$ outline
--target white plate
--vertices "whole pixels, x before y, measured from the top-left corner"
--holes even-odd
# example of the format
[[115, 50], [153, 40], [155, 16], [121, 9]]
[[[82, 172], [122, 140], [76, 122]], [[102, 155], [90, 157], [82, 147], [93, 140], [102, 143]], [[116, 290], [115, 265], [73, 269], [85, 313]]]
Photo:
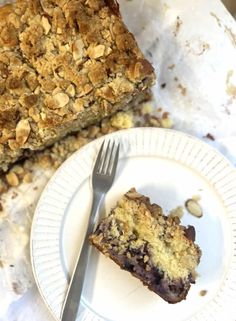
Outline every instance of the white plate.
[[[196, 241], [202, 249], [202, 258], [198, 270], [199, 275], [196, 284], [192, 286], [186, 301], [173, 305], [168, 304], [156, 295], [148, 290], [137, 280], [128, 273], [121, 270], [110, 260], [93, 250], [84, 288], [83, 301], [85, 308], [80, 319], [93, 320], [99, 319], [117, 321], [143, 321], [170, 320], [181, 321], [236, 320], [236, 313], [234, 307], [236, 300], [236, 171], [224, 157], [211, 147], [197, 139], [182, 133], [171, 130], [148, 128], [138, 128], [117, 132], [106, 137], [121, 142], [120, 159], [115, 183], [107, 195], [105, 202], [105, 210], [107, 214], [119, 197], [132, 187], [136, 187], [139, 192], [150, 196], [152, 202], [158, 203], [167, 211], [184, 204], [186, 200], [196, 194], [201, 196], [201, 203], [203, 210], [203, 217], [199, 219], [185, 213], [181, 223], [194, 225], [197, 233]], [[31, 252], [34, 274], [41, 294], [55, 318], [59, 320], [62, 304], [67, 286], [67, 281], [79, 251], [91, 203], [91, 188], [89, 179], [95, 158], [104, 137], [87, 145], [70, 157], [59, 169], [50, 181], [42, 194], [35, 213], [31, 236]], [[199, 294], [202, 290], [208, 291], [204, 297]]]

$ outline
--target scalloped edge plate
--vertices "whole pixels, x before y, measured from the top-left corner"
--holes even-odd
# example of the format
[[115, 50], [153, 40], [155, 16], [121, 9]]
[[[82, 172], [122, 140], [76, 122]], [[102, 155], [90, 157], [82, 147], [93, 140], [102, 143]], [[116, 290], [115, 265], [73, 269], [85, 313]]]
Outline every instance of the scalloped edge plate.
[[[107, 213], [120, 196], [133, 186], [146, 195], [151, 196], [151, 200], [158, 203], [167, 211], [174, 207], [182, 204], [195, 193], [199, 193], [204, 214], [202, 219], [197, 219], [186, 213], [183, 218], [183, 224], [193, 224], [197, 232], [197, 242], [202, 249], [203, 254], [199, 269], [199, 277], [191, 289], [186, 300], [176, 305], [169, 305], [144, 287], [126, 272], [120, 270], [108, 259], [92, 250], [90, 267], [86, 277], [85, 288], [78, 320], [85, 320], [140, 321], [144, 319], [151, 321], [156, 320], [156, 315], [165, 316], [165, 320], [187, 321], [235, 320], [236, 314], [234, 309], [236, 298], [236, 171], [226, 158], [213, 148], [198, 139], [178, 131], [153, 128], [136, 128], [112, 133], [104, 138], [121, 142], [121, 146], [119, 166], [116, 181], [106, 197], [105, 209]], [[90, 176], [98, 150], [104, 137], [102, 137], [85, 146], [71, 156], [57, 171], [47, 185], [38, 203], [34, 216], [31, 233], [31, 261], [36, 282], [42, 297], [54, 317], [59, 321], [62, 305], [68, 284], [68, 276], [72, 268], [82, 240], [91, 198]], [[207, 290], [207, 295], [203, 298], [199, 294], [201, 290]]]

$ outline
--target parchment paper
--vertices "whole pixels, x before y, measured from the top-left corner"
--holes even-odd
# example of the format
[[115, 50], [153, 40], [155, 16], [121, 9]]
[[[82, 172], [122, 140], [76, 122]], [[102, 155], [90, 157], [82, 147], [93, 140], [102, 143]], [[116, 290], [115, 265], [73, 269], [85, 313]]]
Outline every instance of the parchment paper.
[[[180, 0], [120, 0], [121, 8], [124, 19], [129, 28], [134, 34], [140, 46], [149, 60], [154, 64], [158, 78], [158, 83], [153, 90], [155, 98], [154, 107], [168, 111], [174, 121], [174, 128], [194, 135], [214, 145], [236, 164], [236, 23], [219, 0], [189, 0], [188, 2]], [[33, 183], [21, 185], [18, 189], [9, 191], [4, 197], [6, 202], [4, 206], [6, 214], [0, 217], [0, 250], [8, 265], [0, 271], [0, 311], [1, 321], [40, 321], [48, 321], [52, 320], [43, 303], [35, 287], [29, 260], [29, 236], [31, 221], [36, 203], [44, 186], [54, 171], [44, 171], [38, 168], [33, 168], [36, 178]], [[89, 311], [84, 311], [84, 315], [81, 319], [87, 320], [91, 318]], [[207, 135], [213, 139], [206, 138]]]

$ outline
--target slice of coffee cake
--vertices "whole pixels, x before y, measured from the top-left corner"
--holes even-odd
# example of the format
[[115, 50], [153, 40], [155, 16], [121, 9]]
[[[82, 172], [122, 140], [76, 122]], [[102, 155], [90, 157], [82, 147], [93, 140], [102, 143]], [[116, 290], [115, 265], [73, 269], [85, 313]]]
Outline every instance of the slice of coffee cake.
[[201, 255], [201, 249], [194, 243], [195, 239], [195, 229], [191, 226], [185, 227], [180, 224], [179, 218], [175, 217], [170, 217], [163, 215], [161, 207], [155, 204], [151, 204], [149, 198], [140, 194], [133, 188], [124, 195], [119, 201], [117, 205], [106, 218], [101, 221], [94, 233], [90, 237], [90, 241], [95, 247], [114, 261], [123, 269], [130, 272], [134, 276], [141, 280], [150, 290], [156, 293], [169, 303], [176, 303], [186, 298], [191, 283], [195, 283], [196, 273], [195, 269], [199, 263]]

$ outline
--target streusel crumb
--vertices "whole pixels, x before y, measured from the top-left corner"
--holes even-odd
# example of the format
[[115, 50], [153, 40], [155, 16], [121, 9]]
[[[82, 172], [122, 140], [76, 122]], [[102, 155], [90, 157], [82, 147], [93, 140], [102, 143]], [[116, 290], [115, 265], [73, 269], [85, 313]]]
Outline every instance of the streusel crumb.
[[10, 164], [25, 156], [26, 152], [43, 149], [70, 133], [96, 123], [135, 102], [142, 100], [149, 87], [153, 85], [155, 78], [153, 67], [143, 56], [133, 36], [127, 29], [121, 19], [118, 3], [114, 0], [95, 0], [91, 1], [75, 0], [66, 1], [62, 0], [17, 0], [16, 3], [3, 6], [0, 10], [0, 168], [6, 170]]

